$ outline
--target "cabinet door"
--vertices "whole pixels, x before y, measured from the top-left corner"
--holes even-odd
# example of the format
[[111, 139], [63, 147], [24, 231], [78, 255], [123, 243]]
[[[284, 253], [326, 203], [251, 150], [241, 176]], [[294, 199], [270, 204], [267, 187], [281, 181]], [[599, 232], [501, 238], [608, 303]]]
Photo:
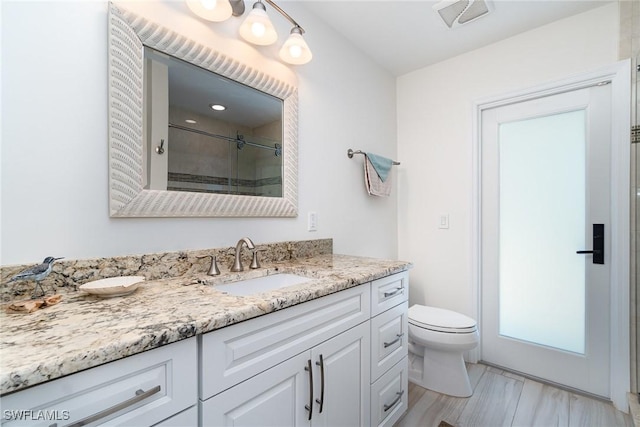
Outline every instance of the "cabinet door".
[[330, 427], [347, 426], [351, 427], [360, 426], [369, 426], [370, 414], [369, 408], [370, 390], [370, 330], [369, 322], [365, 322], [313, 348], [311, 352], [314, 366], [314, 411], [312, 415], [312, 423], [313, 427], [322, 426]]
[[283, 362], [201, 403], [202, 426], [254, 426], [258, 427], [277, 426], [309, 426], [309, 412], [305, 409], [305, 405], [310, 405], [311, 394], [310, 385], [310, 372], [306, 370], [311, 364], [309, 350]]

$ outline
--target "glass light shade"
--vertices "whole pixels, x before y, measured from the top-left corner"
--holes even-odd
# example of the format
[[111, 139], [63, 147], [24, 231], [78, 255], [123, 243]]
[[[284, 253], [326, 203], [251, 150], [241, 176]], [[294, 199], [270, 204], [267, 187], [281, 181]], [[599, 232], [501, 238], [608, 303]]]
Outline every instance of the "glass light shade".
[[215, 22], [221, 22], [232, 16], [232, 7], [228, 0], [186, 0], [186, 3], [193, 13], [204, 19]]
[[254, 44], [264, 46], [273, 44], [277, 39], [277, 33], [266, 12], [263, 4], [258, 2], [257, 2], [245, 20], [240, 27], [239, 31], [241, 36], [247, 41]]
[[302, 35], [301, 29], [295, 26], [291, 31], [290, 35], [280, 50], [279, 54], [282, 60], [290, 64], [297, 65], [307, 64], [312, 58], [312, 54]]

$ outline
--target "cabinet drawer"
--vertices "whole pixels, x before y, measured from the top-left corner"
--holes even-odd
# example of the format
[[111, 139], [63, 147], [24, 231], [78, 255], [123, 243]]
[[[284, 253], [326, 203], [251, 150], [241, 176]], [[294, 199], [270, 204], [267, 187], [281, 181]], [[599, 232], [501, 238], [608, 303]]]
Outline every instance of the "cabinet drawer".
[[405, 302], [371, 319], [371, 377], [373, 382], [385, 372], [408, 354], [408, 302]]
[[371, 426], [391, 426], [404, 414], [408, 407], [408, 366], [407, 357], [405, 357], [388, 371], [372, 385], [371, 394]]
[[166, 420], [154, 425], [154, 427], [177, 427], [198, 426], [198, 407], [199, 406], [195, 405], [173, 416]]
[[371, 290], [371, 315], [375, 316], [404, 301], [408, 300], [409, 283], [408, 282], [408, 272], [403, 272], [372, 281]]
[[321, 298], [234, 325], [203, 335], [200, 348], [201, 370], [200, 398], [204, 400], [338, 334], [369, 319], [370, 315], [370, 288], [368, 284], [349, 289]]
[[2, 397], [3, 426], [27, 425], [32, 426], [67, 426], [92, 418], [91, 425], [151, 425], [166, 419], [196, 403], [197, 360], [196, 337], [122, 359]]

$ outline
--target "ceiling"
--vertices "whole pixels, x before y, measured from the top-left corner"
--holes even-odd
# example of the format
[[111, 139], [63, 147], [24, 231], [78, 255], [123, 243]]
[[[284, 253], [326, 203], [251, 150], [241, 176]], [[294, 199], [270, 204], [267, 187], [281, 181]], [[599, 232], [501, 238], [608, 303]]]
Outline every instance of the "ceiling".
[[384, 68], [397, 76], [410, 72], [532, 29], [615, 1], [585, 0], [488, 0], [490, 12], [473, 21], [451, 29], [447, 27], [433, 8], [439, 1], [425, 0], [307, 0], [303, 3], [307, 8]]

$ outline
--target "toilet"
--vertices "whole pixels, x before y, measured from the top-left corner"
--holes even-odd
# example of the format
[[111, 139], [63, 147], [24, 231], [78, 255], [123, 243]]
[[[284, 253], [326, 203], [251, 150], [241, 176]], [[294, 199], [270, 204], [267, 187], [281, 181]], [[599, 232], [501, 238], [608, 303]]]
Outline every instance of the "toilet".
[[409, 381], [422, 387], [441, 393], [458, 397], [468, 397], [472, 395], [472, 390], [463, 357], [463, 353], [476, 347], [479, 341], [476, 320], [456, 312], [440, 308], [420, 305], [413, 305], [408, 309], [409, 337]]

